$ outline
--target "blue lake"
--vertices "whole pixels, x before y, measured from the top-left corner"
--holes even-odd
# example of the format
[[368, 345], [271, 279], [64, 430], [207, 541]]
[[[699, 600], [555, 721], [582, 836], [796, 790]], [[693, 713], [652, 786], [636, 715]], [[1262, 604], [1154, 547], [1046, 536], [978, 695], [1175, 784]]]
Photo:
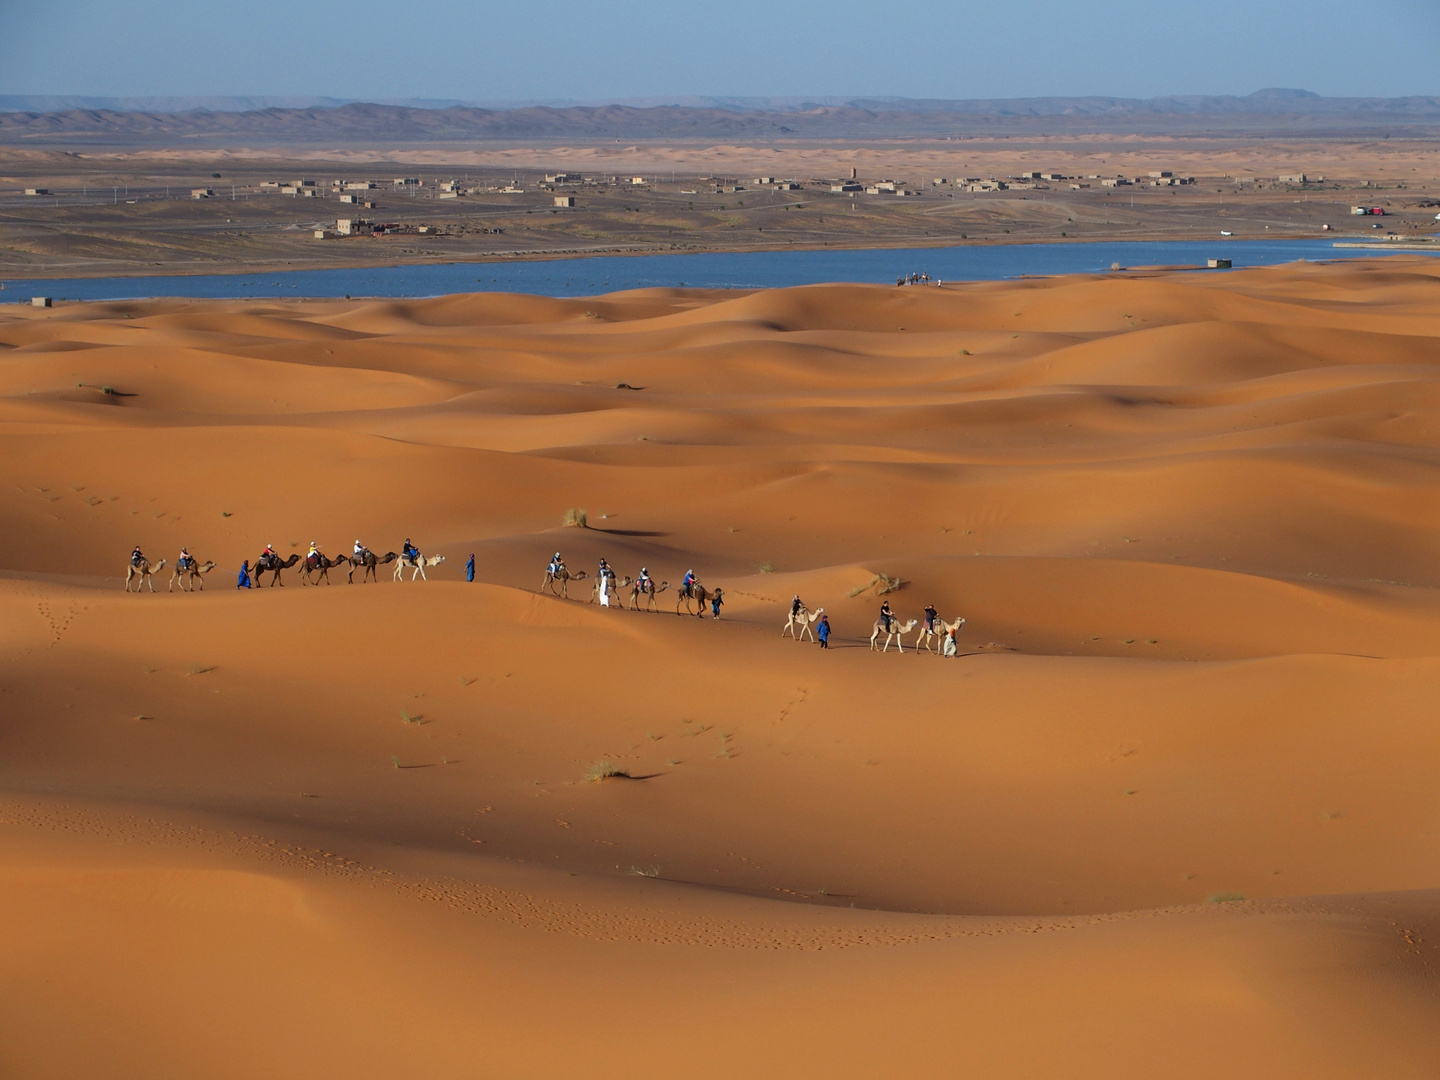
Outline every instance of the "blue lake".
[[1389, 254], [1378, 243], [1375, 251], [1334, 247], [1331, 239], [1279, 240], [1235, 240], [1222, 238], [1211, 241], [1109, 242], [904, 249], [845, 249], [598, 257], [238, 274], [62, 279], [6, 279], [0, 298], [26, 301], [35, 294], [73, 300], [108, 300], [159, 297], [222, 298], [275, 297], [423, 297], [466, 292], [497, 291], [569, 297], [649, 287], [766, 288], [833, 282], [895, 283], [897, 276], [914, 272], [949, 281], [1006, 279], [1024, 275], [1046, 275], [1106, 271], [1113, 265], [1204, 265], [1206, 258], [1230, 258], [1236, 268]]

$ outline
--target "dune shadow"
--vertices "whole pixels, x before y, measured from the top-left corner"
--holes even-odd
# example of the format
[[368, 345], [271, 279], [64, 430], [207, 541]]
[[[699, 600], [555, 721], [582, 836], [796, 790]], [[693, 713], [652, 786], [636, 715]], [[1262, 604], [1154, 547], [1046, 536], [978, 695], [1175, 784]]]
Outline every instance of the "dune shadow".
[[667, 532], [640, 530], [618, 529], [611, 529], [590, 527], [589, 531], [603, 533], [609, 535], [633, 537], [655, 538], [669, 536]]

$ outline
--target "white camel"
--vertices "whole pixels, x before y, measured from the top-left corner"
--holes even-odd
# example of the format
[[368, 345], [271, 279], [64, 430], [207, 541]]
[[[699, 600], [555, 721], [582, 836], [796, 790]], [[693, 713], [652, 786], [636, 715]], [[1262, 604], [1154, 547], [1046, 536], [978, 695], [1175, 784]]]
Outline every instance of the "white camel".
[[902, 624], [896, 619], [892, 618], [890, 622], [890, 629], [886, 630], [884, 620], [876, 620], [870, 638], [870, 646], [872, 650], [876, 650], [876, 640], [883, 634], [885, 638], [884, 647], [878, 651], [888, 651], [888, 646], [892, 639], [896, 642], [899, 652], [903, 654], [903, 635], [912, 631], [918, 623], [918, 619], [912, 619]]
[[402, 575], [405, 568], [410, 567], [413, 571], [411, 581], [415, 580], [417, 576], [422, 579], [428, 580], [425, 574], [425, 568], [436, 566], [445, 560], [445, 556], [440, 555], [418, 558], [407, 556], [402, 556], [398, 559], [393, 575], [393, 580], [397, 582], [403, 580]]
[[[922, 622], [915, 646], [916, 653], [923, 647], [928, 651], [941, 656], [944, 640], [950, 633], [959, 631], [967, 623], [964, 618], [957, 618], [953, 623], [949, 623], [937, 617], [935, 625], [933, 629]], [[931, 644], [932, 639], [936, 639], [936, 647], [932, 649]]]
[[814, 641], [814, 636], [811, 627], [824, 613], [823, 607], [817, 609], [813, 612], [802, 605], [798, 611], [792, 611], [787, 617], [787, 621], [781, 632], [781, 637], [788, 633], [797, 640], [803, 641], [807, 633]]

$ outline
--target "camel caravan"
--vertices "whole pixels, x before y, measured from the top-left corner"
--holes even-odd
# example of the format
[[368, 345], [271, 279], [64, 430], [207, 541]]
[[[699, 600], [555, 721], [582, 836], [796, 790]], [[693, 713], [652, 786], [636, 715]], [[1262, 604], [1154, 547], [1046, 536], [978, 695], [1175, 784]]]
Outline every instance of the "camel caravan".
[[[304, 558], [297, 552], [283, 558], [268, 544], [254, 562], [244, 561], [238, 575], [237, 588], [261, 587], [268, 573], [270, 587], [283, 586], [282, 572], [299, 564], [300, 585], [330, 585], [329, 570], [347, 567], [347, 582], [353, 584], [355, 570], [361, 570], [361, 584], [378, 580], [378, 566], [393, 564], [392, 582], [402, 582], [408, 568], [411, 581], [428, 579], [425, 571], [445, 562], [445, 555], [423, 556], [407, 537], [400, 553], [375, 554], [357, 540], [352, 554], [327, 557], [313, 540]], [[966, 619], [943, 620], [933, 605], [926, 605], [922, 618], [900, 621], [886, 600], [868, 638], [871, 651], [888, 652], [892, 643], [903, 655], [905, 636], [919, 629], [912, 650], [947, 657], [958, 656], [958, 637]], [[601, 557], [587, 602], [604, 607], [659, 613], [659, 596], [671, 590], [669, 581], [655, 581], [644, 566], [637, 577], [621, 576]], [[724, 589], [702, 585], [692, 568], [675, 590], [675, 615], [687, 614], [719, 620], [724, 600]], [[824, 607], [810, 609], [796, 594], [780, 634], [801, 643], [807, 639], [828, 650], [832, 631]], [[212, 559], [201, 563], [183, 547], [171, 573], [168, 591], [203, 591], [206, 576], [218, 567]], [[591, 580], [585, 570], [571, 572], [558, 551], [548, 563], [539, 591], [568, 600], [570, 584]], [[136, 546], [127, 567], [124, 586], [126, 592], [154, 591], [154, 576], [168, 565], [164, 558], [153, 562]], [[466, 565], [466, 580], [473, 580], [474, 558]], [[628, 591], [628, 606], [620, 599]]]
[[[354, 571], [361, 570], [361, 584], [378, 579], [378, 566], [396, 563], [392, 581], [402, 582], [404, 570], [411, 570], [410, 580], [428, 580], [425, 571], [445, 562], [445, 555], [423, 556], [407, 537], [401, 553], [391, 551], [380, 557], [357, 540], [351, 555], [326, 556], [313, 540], [304, 558], [297, 552], [283, 558], [269, 544], [253, 562], [245, 559], [238, 574], [237, 588], [262, 587], [268, 573], [270, 587], [284, 586], [282, 572], [299, 564], [300, 585], [330, 585], [329, 570], [347, 567], [347, 583], [354, 584]], [[204, 590], [204, 576], [218, 567], [214, 561], [199, 562], [183, 547], [170, 579], [169, 592], [178, 584], [182, 592]], [[126, 569], [124, 590], [138, 593], [147, 587], [154, 593], [153, 576], [169, 564], [164, 558], [153, 562], [136, 545]]]

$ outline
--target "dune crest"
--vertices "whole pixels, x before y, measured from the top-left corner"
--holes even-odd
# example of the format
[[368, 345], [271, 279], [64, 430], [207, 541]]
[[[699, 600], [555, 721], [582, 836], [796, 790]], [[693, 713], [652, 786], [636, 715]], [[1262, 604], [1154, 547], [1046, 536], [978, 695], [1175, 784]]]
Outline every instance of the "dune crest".
[[[1440, 679], [1439, 262], [1394, 258], [1218, 274], [1110, 275], [936, 287], [821, 286], [749, 293], [649, 290], [573, 301], [487, 295], [404, 302], [135, 302], [0, 310], [0, 975], [27, 990], [0, 1012], [0, 1038], [13, 1076], [939, 1076], [1429, 1076], [1439, 1052], [1440, 861], [1433, 856]], [[426, 577], [302, 586], [297, 565], [257, 592], [235, 589], [238, 568], [272, 544], [282, 557], [399, 551], [406, 538], [440, 562]], [[907, 625], [929, 604], [964, 623], [956, 659], [867, 647], [882, 601]], [[182, 548], [219, 565], [198, 593], [125, 594], [121, 576], [133, 546], [169, 568]], [[619, 576], [669, 582], [649, 614], [589, 603], [602, 556]], [[780, 636], [794, 595], [829, 617], [830, 649]], [[675, 617], [688, 569], [724, 595], [719, 617]], [[537, 590], [556, 550], [580, 580], [565, 601]]]

